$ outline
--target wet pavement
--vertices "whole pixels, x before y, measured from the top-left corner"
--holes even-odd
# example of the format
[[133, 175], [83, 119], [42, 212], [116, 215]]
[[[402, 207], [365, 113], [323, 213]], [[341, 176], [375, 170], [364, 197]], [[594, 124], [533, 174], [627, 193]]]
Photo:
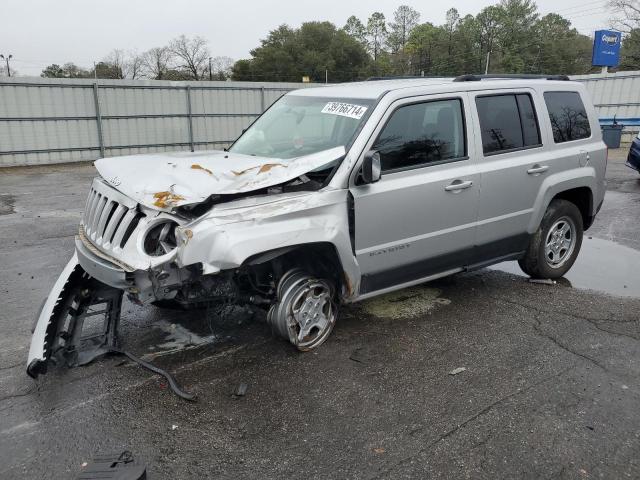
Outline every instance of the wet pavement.
[[[570, 287], [593, 290], [619, 296], [640, 298], [640, 251], [617, 243], [610, 240], [605, 240], [588, 235], [584, 237], [579, 257], [569, 272], [559, 281], [562, 285]], [[505, 262], [489, 268], [529, 278], [520, 269], [516, 262]]]
[[[0, 285], [0, 478], [73, 478], [94, 455], [128, 449], [149, 465], [149, 478], [597, 478], [640, 478], [640, 220], [640, 175], [623, 166], [623, 151], [613, 151], [608, 170], [609, 190], [601, 213], [585, 238], [583, 250], [573, 271], [555, 285], [531, 284], [512, 264], [451, 277], [344, 308], [331, 338], [315, 353], [299, 354], [256, 319], [223, 322], [200, 311], [182, 312], [124, 304], [121, 333], [127, 349], [173, 372], [184, 388], [198, 395], [197, 403], [188, 403], [172, 395], [162, 379], [119, 357], [111, 357], [82, 368], [52, 371], [36, 383], [24, 374], [31, 324], [43, 298], [72, 252], [73, 239], [94, 170], [88, 166], [0, 170]], [[245, 396], [234, 395], [241, 383], [248, 385]]]

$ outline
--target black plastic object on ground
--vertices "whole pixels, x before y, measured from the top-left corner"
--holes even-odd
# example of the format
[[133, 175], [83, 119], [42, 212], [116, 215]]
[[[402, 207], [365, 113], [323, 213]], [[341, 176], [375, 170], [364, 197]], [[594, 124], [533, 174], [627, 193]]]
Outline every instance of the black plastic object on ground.
[[236, 388], [234, 392], [234, 396], [237, 397], [241, 397], [245, 396], [248, 388], [248, 385], [245, 383], [240, 383]]
[[190, 393], [183, 390], [172, 375], [164, 370], [152, 364], [141, 359], [126, 351], [115, 348], [111, 348], [110, 352], [124, 355], [134, 362], [151, 371], [164, 377], [167, 381], [172, 391], [178, 396], [188, 401], [196, 401], [197, 399], [196, 395]]
[[603, 140], [607, 147], [613, 149], [620, 148], [622, 132], [625, 125], [615, 123], [611, 125], [604, 125], [600, 128], [602, 129]]
[[108, 454], [97, 456], [91, 463], [86, 466], [77, 478], [77, 480], [95, 480], [99, 479], [116, 480], [147, 480], [146, 470], [146, 466], [136, 461], [130, 451], [125, 451], [120, 454]]

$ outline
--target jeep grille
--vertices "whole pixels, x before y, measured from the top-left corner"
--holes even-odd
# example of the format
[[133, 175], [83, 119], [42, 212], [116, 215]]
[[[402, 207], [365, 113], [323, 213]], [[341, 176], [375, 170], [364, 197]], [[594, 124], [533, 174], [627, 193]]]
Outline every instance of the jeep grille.
[[95, 179], [91, 188], [82, 220], [82, 224], [85, 236], [95, 245], [105, 251], [116, 251], [124, 247], [143, 215], [138, 210], [135, 202], [109, 186], [99, 179]]

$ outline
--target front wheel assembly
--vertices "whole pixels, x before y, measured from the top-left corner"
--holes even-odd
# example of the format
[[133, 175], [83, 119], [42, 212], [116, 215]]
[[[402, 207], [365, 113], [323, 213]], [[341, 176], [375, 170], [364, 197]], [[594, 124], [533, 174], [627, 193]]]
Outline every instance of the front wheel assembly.
[[269, 309], [268, 321], [275, 332], [287, 339], [300, 351], [309, 351], [321, 345], [329, 336], [335, 324], [337, 316], [337, 307], [334, 301], [334, 294], [335, 290], [331, 282], [324, 279], [319, 279], [300, 270], [292, 270], [283, 276], [278, 285], [277, 292], [277, 302]]

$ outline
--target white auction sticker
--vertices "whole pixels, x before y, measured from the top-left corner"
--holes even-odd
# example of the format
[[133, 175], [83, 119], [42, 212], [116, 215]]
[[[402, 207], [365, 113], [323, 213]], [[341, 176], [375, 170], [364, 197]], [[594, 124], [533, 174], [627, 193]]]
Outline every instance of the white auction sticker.
[[356, 119], [361, 119], [364, 114], [367, 110], [367, 107], [352, 104], [337, 102], [330, 102], [323, 108], [322, 113], [338, 115]]

